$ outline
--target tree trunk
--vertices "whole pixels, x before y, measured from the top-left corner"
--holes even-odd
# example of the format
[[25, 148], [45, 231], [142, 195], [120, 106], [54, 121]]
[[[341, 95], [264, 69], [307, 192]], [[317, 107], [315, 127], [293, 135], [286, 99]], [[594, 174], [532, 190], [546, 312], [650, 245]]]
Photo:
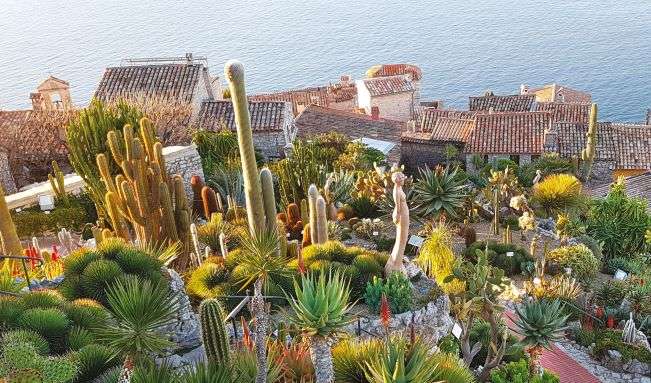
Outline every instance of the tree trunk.
[[255, 346], [257, 362], [257, 370], [256, 383], [266, 383], [267, 379], [267, 362], [266, 347], [267, 321], [265, 309], [265, 304], [262, 292], [263, 280], [259, 278], [254, 285], [254, 293], [251, 304], [251, 308], [254, 319]]
[[540, 359], [539, 359], [543, 352], [543, 346], [534, 346], [529, 348], [528, 352], [530, 355], [530, 365], [529, 363], [530, 370], [531, 375], [542, 375], [542, 369], [540, 363]]
[[118, 382], [119, 383], [130, 383], [132, 375], [133, 375], [134, 365], [133, 359], [129, 356], [127, 356], [124, 361]]
[[314, 367], [316, 379], [315, 378], [315, 383], [334, 383], [334, 372], [331, 348], [328, 339], [320, 336], [312, 336], [309, 341], [311, 357]]

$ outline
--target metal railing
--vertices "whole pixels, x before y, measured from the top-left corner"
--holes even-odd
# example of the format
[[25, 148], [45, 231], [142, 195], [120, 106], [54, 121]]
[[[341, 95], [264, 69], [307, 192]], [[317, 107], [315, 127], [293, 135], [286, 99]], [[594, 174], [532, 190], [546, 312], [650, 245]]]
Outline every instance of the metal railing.
[[[0, 255], [0, 262], [6, 259], [11, 260], [18, 260], [21, 262], [23, 271], [28, 288], [31, 292], [32, 287], [31, 286], [31, 281], [29, 275], [29, 271], [27, 266], [26, 261], [33, 262], [38, 262], [40, 268], [44, 264], [44, 260], [40, 258], [37, 258], [25, 256]], [[17, 295], [14, 293], [0, 290], [0, 295]]]

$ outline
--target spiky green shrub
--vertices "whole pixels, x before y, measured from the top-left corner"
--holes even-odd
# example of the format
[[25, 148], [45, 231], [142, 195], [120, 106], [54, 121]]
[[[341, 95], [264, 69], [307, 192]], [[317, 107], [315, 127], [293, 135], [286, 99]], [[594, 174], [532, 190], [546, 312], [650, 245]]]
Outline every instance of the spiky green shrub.
[[40, 335], [33, 331], [20, 329], [16, 330], [9, 331], [3, 334], [0, 340], [0, 344], [9, 344], [24, 343], [31, 344], [39, 355], [49, 355], [49, 345], [47, 341]]
[[23, 295], [21, 297], [23, 304], [26, 309], [35, 308], [42, 308], [57, 307], [61, 305], [64, 300], [62, 296], [57, 291], [51, 290], [41, 290], [37, 291], [33, 291]]
[[389, 302], [392, 314], [399, 314], [407, 311], [411, 309], [413, 304], [413, 293], [411, 283], [404, 273], [400, 272], [394, 272], [385, 281], [381, 278], [373, 277], [372, 281], [368, 282], [365, 290], [364, 299], [365, 302], [374, 313], [379, 313], [382, 295], [386, 296]]
[[0, 329], [4, 330], [5, 329], [14, 327], [16, 324], [18, 319], [25, 308], [21, 300], [14, 296], [0, 295]]
[[456, 280], [450, 281], [446, 281], [447, 277], [452, 274], [453, 269], [457, 261], [454, 253], [452, 249], [452, 238], [450, 230], [444, 225], [439, 225], [431, 231], [429, 236], [424, 242], [418, 255], [415, 261], [429, 276], [435, 279], [437, 283], [443, 290], [447, 294], [457, 293], [463, 290], [464, 286], [463, 283]]
[[522, 360], [511, 362], [501, 367], [492, 370], [490, 378], [492, 383], [509, 383], [513, 382], [530, 383], [559, 383], [559, 377], [546, 370], [544, 371], [542, 376], [534, 375], [530, 373], [526, 360], [522, 359]]
[[[507, 276], [512, 276], [522, 273], [521, 265], [525, 262], [533, 260], [529, 253], [525, 248], [512, 244], [506, 244], [493, 241], [483, 242], [485, 241], [477, 241], [466, 248], [463, 254], [466, 259], [475, 260], [477, 250], [484, 251], [488, 245], [488, 259], [490, 264], [504, 270]], [[511, 256], [506, 255], [510, 252], [514, 253]]]
[[365, 375], [369, 381], [379, 383], [405, 383], [432, 382], [436, 381], [434, 378], [436, 373], [437, 365], [432, 362], [428, 347], [421, 340], [411, 343], [405, 338], [395, 336], [386, 342], [378, 355], [365, 365]]
[[89, 344], [79, 349], [80, 350], [75, 354], [79, 364], [79, 372], [74, 381], [79, 383], [92, 381], [109, 369], [120, 364], [119, 359], [114, 357], [114, 354], [111, 349], [99, 344]]
[[430, 361], [437, 366], [433, 377], [436, 381], [440, 381], [450, 383], [472, 383], [476, 381], [472, 372], [463, 362], [458, 356], [447, 353], [438, 353], [431, 355]]
[[30, 329], [47, 339], [51, 347], [57, 345], [67, 334], [70, 325], [70, 321], [60, 309], [56, 308], [35, 308], [24, 311], [18, 319], [18, 325], [22, 328]]
[[647, 229], [651, 224], [651, 216], [647, 211], [647, 201], [640, 198], [631, 198], [627, 196], [623, 185], [614, 185], [606, 197], [594, 201], [588, 213], [587, 226], [587, 233], [603, 245], [604, 260], [616, 257], [632, 257], [644, 250], [645, 242], [645, 234]]
[[103, 326], [107, 321], [109, 316], [107, 310], [101, 306], [98, 302], [87, 299], [80, 299], [66, 304], [65, 303], [62, 307], [68, 318], [77, 326], [89, 329]]
[[[240, 382], [255, 382], [258, 370], [257, 365], [257, 361], [255, 352], [247, 348], [243, 348], [232, 353], [232, 364], [235, 375], [237, 376]], [[277, 356], [270, 352], [267, 352], [267, 382], [276, 382], [281, 377], [282, 371], [281, 365], [279, 363], [275, 363], [275, 359]]]
[[88, 251], [88, 249], [83, 248], [74, 251], [70, 254], [63, 258], [64, 269], [67, 274], [80, 275], [88, 265], [94, 261], [98, 260], [102, 257], [97, 253], [92, 251]]
[[70, 329], [68, 336], [68, 345], [70, 349], [76, 351], [82, 348], [95, 342], [95, 338], [93, 334], [87, 329], [75, 326]]
[[104, 259], [100, 259], [88, 265], [82, 274], [80, 282], [84, 292], [84, 295], [100, 302], [106, 302], [106, 296], [105, 291], [108, 285], [120, 277], [124, 275], [124, 273], [117, 262]]
[[76, 362], [73, 358], [65, 357], [46, 357], [38, 354], [37, 350], [32, 343], [25, 342], [11, 342], [2, 344], [0, 362], [0, 377], [5, 377], [10, 382], [30, 382], [53, 383], [71, 383], [77, 372], [77, 366]]
[[223, 263], [218, 263], [207, 261], [193, 271], [189, 278], [187, 286], [188, 294], [195, 299], [206, 299], [221, 296], [227, 294], [229, 290], [229, 286], [227, 283], [229, 279], [229, 273]]
[[378, 339], [361, 340], [345, 339], [336, 344], [332, 350], [335, 378], [335, 382], [350, 383], [372, 383], [366, 377], [364, 371], [365, 366], [373, 360], [379, 353], [384, 344]]
[[420, 178], [414, 183], [413, 190], [413, 197], [414, 211], [419, 217], [426, 218], [438, 218], [440, 214], [444, 212], [449, 217], [457, 217], [468, 195], [464, 177], [462, 177], [456, 168], [452, 171], [448, 168], [437, 167], [434, 171], [428, 168], [420, 169]]
[[556, 262], [562, 269], [571, 268], [571, 273], [578, 280], [584, 283], [590, 283], [596, 276], [601, 266], [599, 260], [595, 257], [590, 249], [582, 244], [577, 245], [560, 247], [548, 252], [546, 257], [548, 262]]
[[582, 184], [576, 177], [570, 174], [551, 174], [533, 187], [531, 201], [536, 206], [543, 210], [549, 216], [555, 216], [560, 213], [576, 210], [581, 205], [583, 200], [581, 192], [582, 190]]

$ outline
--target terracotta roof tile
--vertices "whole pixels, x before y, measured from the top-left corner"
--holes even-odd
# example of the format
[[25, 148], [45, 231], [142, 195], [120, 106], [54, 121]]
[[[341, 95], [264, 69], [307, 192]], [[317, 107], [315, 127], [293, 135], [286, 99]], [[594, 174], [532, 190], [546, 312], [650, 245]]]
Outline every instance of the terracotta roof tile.
[[356, 97], [357, 93], [355, 83], [348, 85], [336, 84], [332, 85], [291, 90], [276, 92], [256, 94], [248, 98], [253, 101], [281, 101], [292, 102], [294, 113], [298, 114], [301, 110], [300, 106], [316, 105], [325, 107], [329, 107], [333, 103], [343, 102], [352, 100]]
[[495, 112], [521, 112], [530, 111], [535, 100], [535, 95], [507, 95], [503, 96], [489, 95], [484, 96], [470, 97], [469, 100], [469, 109], [472, 111], [488, 111], [492, 109]]
[[[110, 67], [105, 70], [103, 77], [95, 93], [95, 97], [103, 101], [112, 101], [124, 97], [131, 97], [137, 95], [142, 95], [147, 97], [154, 96], [187, 103], [192, 102], [201, 75], [208, 77], [207, 69], [201, 64], [158, 64], [156, 65], [141, 65]], [[206, 77], [206, 84], [210, 83], [210, 79]], [[211, 97], [213, 92], [209, 90]]]
[[371, 77], [382, 77], [400, 75], [411, 75], [412, 80], [418, 81], [422, 79], [422, 71], [418, 66], [410, 64], [386, 64], [378, 66], [377, 70], [371, 70]]
[[[290, 112], [291, 104], [287, 102], [263, 101], [249, 101], [249, 108], [251, 119], [251, 127], [254, 132], [273, 132], [282, 131], [285, 124], [286, 113]], [[228, 100], [218, 101], [206, 101], [202, 103], [198, 119], [198, 126], [204, 129], [214, 131], [221, 130], [224, 126], [231, 130], [236, 130], [234, 118], [234, 112], [232, 102]]]
[[423, 108], [421, 114], [421, 119], [420, 130], [424, 132], [431, 132], [436, 124], [437, 120], [442, 117], [456, 118], [463, 119], [472, 119], [479, 113], [484, 113], [481, 111], [462, 111], [446, 109], [428, 108]]
[[551, 116], [546, 112], [519, 112], [517, 113], [497, 113], [477, 115], [475, 128], [469, 139], [466, 149], [467, 153], [488, 154], [530, 154], [537, 155], [543, 153], [544, 131], [550, 128]]
[[450, 141], [466, 143], [468, 140], [475, 126], [475, 119], [465, 119], [442, 117], [437, 120], [431, 135], [431, 139], [437, 141]]
[[[586, 147], [586, 136], [588, 129], [588, 123], [574, 123], [562, 122], [553, 124], [552, 131], [557, 133], [558, 141], [558, 152], [561, 157], [570, 158], [580, 158], [582, 150]], [[612, 161], [615, 157], [615, 144], [613, 130], [610, 122], [599, 122], [597, 128], [597, 142], [595, 160]]]
[[363, 79], [362, 81], [372, 97], [388, 95], [407, 92], [413, 92], [415, 89], [412, 82], [407, 77], [402, 75], [394, 76], [371, 78]]
[[563, 122], [584, 123], [588, 123], [590, 114], [591, 104], [589, 103], [571, 103], [549, 102], [537, 102], [535, 108], [536, 111], [544, 111], [551, 112], [553, 122]]
[[[651, 209], [651, 171], [637, 175], [624, 178], [624, 185], [627, 195], [631, 197], [646, 199], [649, 203], [648, 208]], [[608, 183], [590, 189], [589, 191], [590, 195], [597, 196], [606, 196], [611, 189], [612, 183]]]
[[12, 162], [19, 161], [24, 164], [39, 164], [48, 163], [53, 160], [66, 161], [68, 152], [66, 142], [62, 134], [64, 128], [73, 113], [57, 112], [34, 112], [29, 110], [21, 111], [0, 111], [0, 149], [8, 153]]
[[392, 120], [382, 119], [374, 120], [371, 116], [345, 111], [338, 110], [312, 105], [301, 112], [294, 122], [297, 130], [299, 138], [308, 139], [313, 136], [323, 134], [334, 131], [345, 135], [353, 139], [368, 138], [385, 141], [392, 142], [396, 144], [390, 155], [395, 159], [399, 155], [400, 137], [405, 125], [404, 123]]
[[614, 133], [615, 140], [616, 164], [616, 169], [642, 169], [651, 170], [651, 125], [613, 124], [612, 126]]

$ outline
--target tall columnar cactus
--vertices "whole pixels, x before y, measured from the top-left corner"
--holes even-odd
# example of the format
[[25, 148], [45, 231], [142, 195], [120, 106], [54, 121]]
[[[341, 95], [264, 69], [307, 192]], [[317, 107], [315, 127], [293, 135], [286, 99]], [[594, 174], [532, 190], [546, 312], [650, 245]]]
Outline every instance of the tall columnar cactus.
[[200, 176], [195, 175], [191, 177], [190, 183], [193, 193], [193, 200], [192, 207], [194, 213], [207, 219], [210, 219], [210, 217], [205, 217], [204, 212], [204, 204], [202, 194], [202, 190], [205, 185], [203, 181]]
[[309, 213], [308, 204], [307, 200], [301, 198], [300, 203], [300, 213], [301, 221], [305, 224], [309, 222]]
[[495, 235], [499, 234], [499, 219], [500, 209], [499, 192], [497, 188], [496, 187], [494, 191], [493, 202], [493, 207], [494, 213], [492, 225], [492, 233]]
[[217, 193], [212, 189], [208, 186], [203, 186], [201, 192], [201, 196], [203, 207], [203, 215], [208, 221], [214, 213], [221, 211], [220, 204], [220, 200]]
[[206, 299], [201, 303], [199, 308], [200, 314], [201, 329], [203, 342], [208, 362], [223, 364], [228, 365], [230, 360], [228, 335], [225, 328], [225, 313], [217, 299]]
[[633, 318], [633, 314], [631, 311], [629, 314], [629, 318], [626, 322], [623, 329], [622, 338], [623, 342], [630, 344], [635, 344], [637, 336], [637, 329]]
[[582, 150], [581, 157], [582, 162], [580, 175], [583, 181], [589, 180], [593, 165], [596, 153], [597, 135], [597, 129], [598, 125], [597, 120], [597, 104], [593, 103], [591, 107], [589, 124], [586, 136], [586, 147]]
[[69, 205], [68, 195], [65, 189], [64, 175], [56, 161], [52, 161], [53, 174], [48, 174], [48, 178], [52, 189], [55, 195], [65, 206]]
[[511, 232], [510, 225], [507, 225], [504, 232], [503, 233], [503, 243], [506, 244], [511, 244], [512, 242], [512, 236]]
[[273, 178], [271, 171], [266, 167], [260, 171], [260, 180], [262, 191], [264, 209], [266, 220], [266, 226], [269, 231], [277, 226], [276, 214], [277, 214], [274, 191]]
[[310, 239], [312, 243], [318, 243], [318, 236], [317, 232], [318, 228], [317, 223], [317, 200], [319, 196], [319, 193], [316, 185], [313, 184], [309, 186], [308, 191], [309, 218], [309, 233]]
[[107, 138], [113, 160], [120, 165], [120, 173], [113, 178], [108, 167], [108, 160], [104, 154], [97, 155], [97, 166], [107, 190], [105, 198], [107, 211], [116, 235], [131, 240], [132, 232], [141, 243], [168, 244], [180, 242], [185, 253], [190, 252], [190, 223], [191, 211], [185, 191], [182, 178], [178, 175], [168, 176], [162, 152], [162, 144], [156, 140], [151, 122], [144, 117], [140, 122], [138, 137], [134, 137], [134, 132], [131, 126], [124, 126], [121, 138], [116, 131], [109, 132]]
[[13, 221], [5, 198], [4, 189], [0, 185], [0, 241], [2, 253], [14, 255], [22, 255], [23, 251], [22, 246]]
[[232, 60], [225, 63], [225, 76], [228, 81], [234, 112], [244, 183], [246, 206], [249, 228], [252, 233], [257, 233], [261, 231], [265, 222], [265, 215], [263, 202], [262, 189], [255, 157], [255, 153], [254, 149], [248, 104], [245, 88], [243, 65], [238, 61]]
[[316, 219], [317, 231], [317, 243], [324, 243], [328, 241], [327, 222], [327, 212], [325, 199], [320, 195], [317, 200], [317, 215]]
[[226, 237], [224, 232], [221, 232], [219, 235], [219, 241], [221, 254], [223, 258], [226, 258], [228, 255], [228, 248], [226, 244]]
[[190, 226], [190, 230], [192, 242], [192, 250], [196, 255], [196, 260], [197, 266], [201, 266], [202, 262], [202, 258], [201, 257], [202, 253], [198, 237], [198, 233], [197, 229], [196, 224], [192, 223]]

